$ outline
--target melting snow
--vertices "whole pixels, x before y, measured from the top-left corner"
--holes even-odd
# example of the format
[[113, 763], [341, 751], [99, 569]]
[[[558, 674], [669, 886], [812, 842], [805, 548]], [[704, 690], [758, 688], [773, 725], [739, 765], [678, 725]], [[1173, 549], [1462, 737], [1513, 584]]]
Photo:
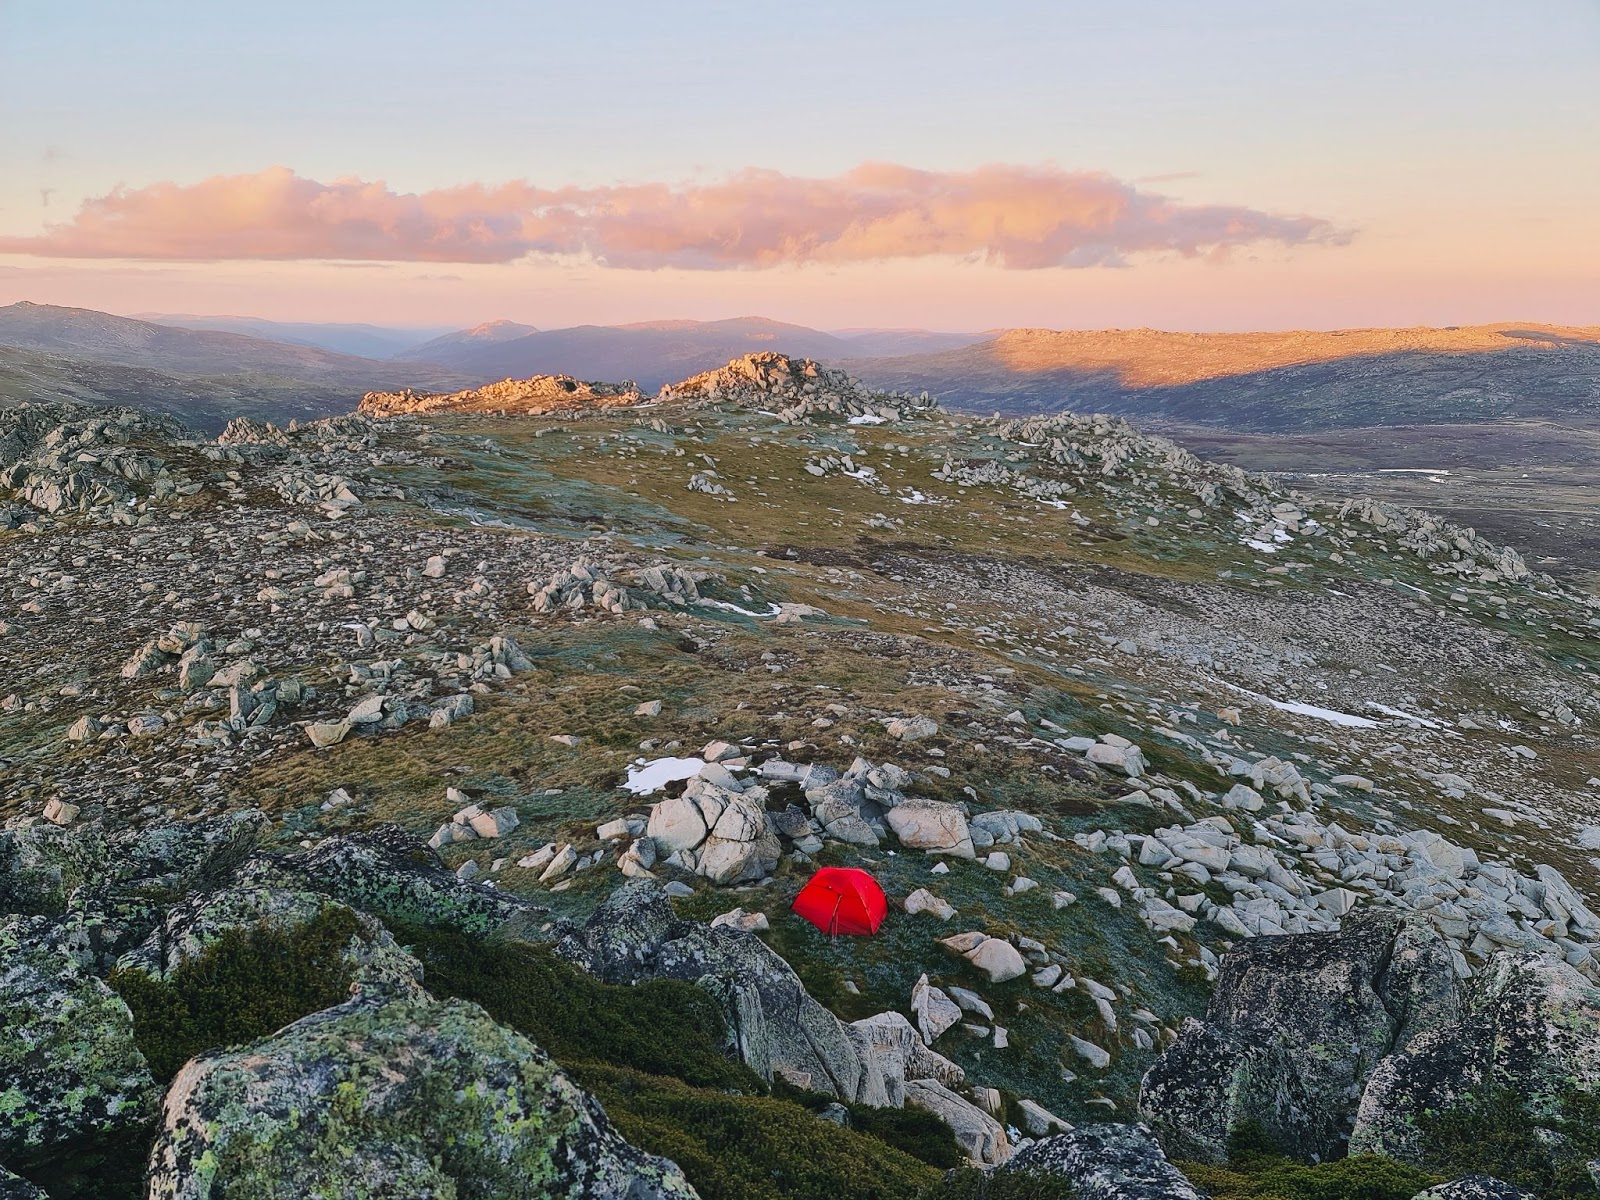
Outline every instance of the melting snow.
[[931, 505], [941, 503], [937, 498], [927, 496], [916, 489], [910, 489], [910, 494], [899, 497], [901, 503], [916, 505]]
[[1230, 684], [1235, 690], [1265, 703], [1278, 710], [1328, 721], [1337, 725], [1356, 728], [1376, 728], [1378, 723], [1370, 719], [1330, 709], [1298, 702], [1285, 702]]
[[629, 767], [627, 779], [623, 786], [626, 790], [635, 795], [650, 795], [672, 782], [693, 778], [707, 765], [703, 758], [662, 757], [652, 760], [639, 759]]
[[887, 419], [875, 414], [861, 414], [848, 418], [847, 424], [852, 426], [875, 425], [886, 423]]
[[732, 603], [710, 599], [702, 599], [698, 602], [702, 605], [716, 608], [755, 618], [776, 616], [780, 614], [782, 610], [778, 604], [770, 604], [767, 612], [758, 612], [749, 610]]

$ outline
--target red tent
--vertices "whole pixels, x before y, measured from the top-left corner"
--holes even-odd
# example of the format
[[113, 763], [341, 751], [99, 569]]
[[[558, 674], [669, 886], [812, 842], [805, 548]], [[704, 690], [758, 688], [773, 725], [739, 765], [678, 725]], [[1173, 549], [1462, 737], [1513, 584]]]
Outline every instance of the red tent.
[[828, 934], [868, 935], [875, 933], [887, 915], [887, 902], [883, 891], [871, 875], [861, 869], [828, 867], [818, 870], [798, 894], [791, 909]]

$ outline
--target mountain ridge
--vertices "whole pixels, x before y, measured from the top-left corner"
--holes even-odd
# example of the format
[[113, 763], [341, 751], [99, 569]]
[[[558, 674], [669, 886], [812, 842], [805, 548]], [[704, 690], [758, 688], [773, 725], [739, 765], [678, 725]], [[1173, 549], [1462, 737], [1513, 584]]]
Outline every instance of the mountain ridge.
[[178, 314], [141, 312], [126, 315], [131, 319], [174, 327], [204, 331], [233, 332], [289, 344], [311, 346], [338, 353], [379, 360], [398, 356], [430, 339], [448, 331], [440, 328], [409, 328], [385, 326], [368, 323], [285, 321], [225, 314]]

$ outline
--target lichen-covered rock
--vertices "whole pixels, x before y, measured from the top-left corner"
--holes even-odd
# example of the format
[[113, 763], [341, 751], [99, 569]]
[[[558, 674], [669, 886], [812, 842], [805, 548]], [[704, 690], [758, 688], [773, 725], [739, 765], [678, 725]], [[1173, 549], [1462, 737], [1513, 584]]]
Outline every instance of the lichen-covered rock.
[[1412, 1200], [1533, 1200], [1532, 1194], [1502, 1180], [1483, 1174], [1471, 1174], [1433, 1186], [1417, 1194]]
[[[118, 969], [140, 970], [153, 977], [166, 978], [228, 932], [262, 925], [284, 933], [310, 924], [331, 907], [351, 911], [321, 895], [264, 887], [238, 887], [214, 893], [194, 896], [169, 909], [160, 926], [145, 942], [119, 959]], [[413, 956], [401, 948], [381, 922], [366, 914], [351, 913], [356, 927], [342, 955], [355, 988], [416, 993], [421, 989], [422, 966]]]
[[779, 1074], [792, 1083], [846, 1100], [884, 1106], [892, 1102], [878, 1056], [865, 1053], [846, 1025], [808, 994], [790, 965], [753, 935], [677, 918], [662, 890], [651, 880], [628, 881], [597, 909], [586, 924], [557, 944], [556, 952], [606, 982], [631, 985], [648, 979], [676, 979], [697, 984], [720, 1001], [730, 1034], [730, 1044], [750, 1067], [767, 1080]]
[[449, 924], [470, 932], [486, 932], [514, 919], [546, 911], [528, 902], [486, 886], [469, 884], [456, 877], [426, 845], [398, 826], [386, 825], [367, 831], [327, 837], [306, 851], [288, 855], [258, 857], [239, 872], [239, 883], [315, 892], [336, 899], [354, 909], [404, 923]]
[[1082, 1126], [1035, 1141], [1019, 1150], [1004, 1169], [1043, 1171], [1070, 1181], [1075, 1200], [1202, 1200], [1202, 1194], [1169, 1162], [1148, 1128], [1139, 1125], [1106, 1123]]
[[127, 1006], [103, 981], [83, 971], [72, 947], [82, 931], [46, 917], [13, 917], [0, 922], [0, 1158], [21, 1166], [136, 1128], [153, 1115], [159, 1094], [145, 1059], [135, 1043], [132, 1018]]
[[46, 824], [0, 832], [0, 911], [35, 914], [76, 913], [93, 922], [97, 949], [114, 956], [148, 934], [172, 897], [222, 887], [257, 845], [268, 818], [256, 810], [242, 810], [222, 817], [197, 821], [175, 821], [107, 835], [95, 824], [65, 829]]
[[1355, 915], [1338, 932], [1261, 937], [1244, 941], [1227, 954], [1204, 1021], [1186, 1021], [1178, 1039], [1148, 1071], [1141, 1086], [1140, 1111], [1171, 1153], [1204, 1161], [1223, 1162], [1230, 1130], [1255, 1122], [1287, 1153], [1308, 1159], [1336, 1157], [1344, 1152], [1363, 1085], [1386, 1055], [1459, 1018], [1462, 1000], [1446, 942], [1419, 921], [1373, 910]]
[[462, 1200], [668, 1200], [696, 1195], [674, 1164], [639, 1151], [617, 1134], [597, 1102], [572, 1083], [534, 1043], [494, 1023], [478, 1006], [462, 1001], [359, 998], [305, 1018], [248, 1047], [201, 1055], [182, 1068], [165, 1096], [161, 1129], [151, 1156], [150, 1200], [220, 1200], [224, 1197], [453, 1197]]
[[1600, 989], [1564, 962], [1535, 954], [1495, 956], [1474, 981], [1465, 1017], [1403, 1047], [1375, 1071], [1363, 1094], [1351, 1142], [1351, 1152], [1377, 1153], [1412, 1162], [1425, 1162], [1431, 1151], [1424, 1115], [1483, 1101], [1493, 1093], [1519, 1104], [1555, 1164], [1571, 1159], [1579, 1154], [1558, 1131], [1565, 1106], [1575, 1097], [1600, 1095]]
[[142, 829], [116, 833], [107, 839], [104, 862], [96, 864], [92, 876], [70, 896], [69, 908], [97, 920], [102, 928], [102, 957], [114, 957], [132, 947], [156, 926], [175, 897], [202, 894], [227, 886], [243, 862], [257, 849], [270, 818], [258, 810], [241, 810], [221, 816], [202, 820], [165, 822]]
[[93, 875], [106, 856], [104, 840], [97, 832], [82, 828], [67, 829], [46, 823], [0, 832], [0, 911], [24, 914], [52, 914], [65, 912], [70, 895]]

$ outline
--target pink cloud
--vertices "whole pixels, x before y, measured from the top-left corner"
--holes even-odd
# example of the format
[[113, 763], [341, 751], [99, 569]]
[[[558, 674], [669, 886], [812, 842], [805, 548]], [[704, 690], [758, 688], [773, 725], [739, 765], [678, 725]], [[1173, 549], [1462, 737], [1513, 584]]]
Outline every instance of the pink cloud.
[[1350, 236], [1322, 218], [1274, 214], [1242, 206], [1182, 204], [1101, 173], [1002, 164], [948, 173], [873, 162], [831, 178], [803, 178], [756, 168], [707, 184], [644, 183], [590, 188], [542, 188], [520, 181], [494, 187], [472, 184], [421, 193], [399, 193], [382, 183], [345, 178], [324, 184], [278, 166], [255, 174], [119, 189], [84, 203], [73, 219], [34, 237], [0, 237], [0, 252], [44, 257], [179, 260], [309, 260], [504, 263], [532, 255], [575, 255], [615, 268], [715, 270], [942, 256], [977, 258], [1010, 269], [1118, 265], [1142, 255], [1213, 256], [1254, 244], [1342, 243]]

